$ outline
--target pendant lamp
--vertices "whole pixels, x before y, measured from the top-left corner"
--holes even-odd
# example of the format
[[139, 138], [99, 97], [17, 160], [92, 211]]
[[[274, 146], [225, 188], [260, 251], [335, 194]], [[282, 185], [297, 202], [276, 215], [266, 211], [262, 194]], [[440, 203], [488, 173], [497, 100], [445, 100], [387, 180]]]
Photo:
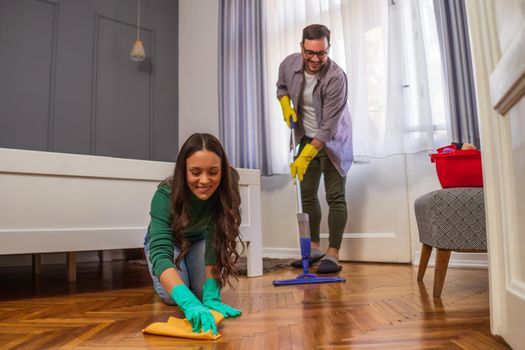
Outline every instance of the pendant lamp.
[[140, 62], [144, 60], [146, 55], [142, 41], [140, 39], [140, 0], [137, 0], [138, 5], [137, 16], [137, 38], [133, 45], [130, 55], [130, 59], [137, 62]]

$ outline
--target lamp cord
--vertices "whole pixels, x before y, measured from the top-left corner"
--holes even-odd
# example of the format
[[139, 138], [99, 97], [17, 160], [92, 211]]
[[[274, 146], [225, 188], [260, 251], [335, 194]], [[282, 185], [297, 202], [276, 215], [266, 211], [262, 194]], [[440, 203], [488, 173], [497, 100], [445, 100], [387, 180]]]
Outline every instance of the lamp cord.
[[140, 38], [139, 34], [140, 32], [140, 0], [137, 0], [137, 8], [138, 6], [137, 13], [137, 40], [141, 39]]

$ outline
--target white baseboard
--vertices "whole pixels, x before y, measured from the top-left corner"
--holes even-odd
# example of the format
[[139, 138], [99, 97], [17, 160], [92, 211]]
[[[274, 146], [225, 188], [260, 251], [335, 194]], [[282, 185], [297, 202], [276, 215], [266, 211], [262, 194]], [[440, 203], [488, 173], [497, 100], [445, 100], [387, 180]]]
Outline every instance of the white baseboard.
[[[488, 253], [468, 253], [452, 252], [449, 262], [449, 267], [468, 268], [488, 268]], [[418, 266], [420, 260], [421, 254], [421, 250], [416, 250], [414, 258], [412, 260], [412, 264]], [[435, 266], [435, 250], [434, 248], [428, 263], [428, 266]]]
[[[487, 253], [466, 253], [452, 252], [448, 267], [469, 268], [488, 268], [488, 257]], [[263, 257], [276, 258], [296, 258], [300, 257], [300, 249], [290, 248], [263, 247]], [[419, 264], [421, 251], [417, 250], [413, 259], [412, 260], [412, 264], [418, 266]], [[433, 252], [429, 261], [428, 266], [435, 266], [435, 253]]]
[[[300, 257], [301, 253], [299, 248], [289, 248], [267, 247], [263, 247], [263, 256], [273, 258], [295, 258]], [[373, 238], [396, 238], [396, 233], [387, 232], [385, 233], [343, 233], [343, 240], [350, 239]], [[320, 233], [321, 242], [328, 241], [329, 233]]]
[[262, 253], [263, 257], [274, 258], [298, 258], [301, 256], [300, 249], [290, 248], [281, 248], [269, 247], [267, 248], [263, 247], [263, 251]]

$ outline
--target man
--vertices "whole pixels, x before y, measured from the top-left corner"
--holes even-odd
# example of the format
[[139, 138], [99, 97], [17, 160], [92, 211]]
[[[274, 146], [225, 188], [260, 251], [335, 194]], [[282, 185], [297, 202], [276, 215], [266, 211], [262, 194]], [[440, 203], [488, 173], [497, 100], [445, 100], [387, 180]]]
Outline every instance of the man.
[[[277, 84], [277, 95], [282, 107], [284, 119], [290, 128], [290, 118], [296, 123], [295, 132], [296, 140], [300, 140], [299, 155], [291, 165], [292, 178], [298, 177], [301, 182], [301, 190], [303, 209], [309, 216], [311, 239], [311, 255], [309, 259], [309, 266], [321, 260], [316, 273], [332, 273], [341, 270], [338, 255], [347, 218], [347, 208], [345, 196], [346, 175], [353, 161], [351, 117], [347, 103], [348, 96], [346, 75], [340, 67], [328, 57], [330, 46], [330, 31], [325, 25], [314, 24], [304, 28], [300, 45], [302, 53], [294, 53], [284, 59], [279, 68], [279, 76]], [[323, 174], [328, 206], [329, 246], [325, 254], [320, 248], [320, 232], [321, 210], [317, 192]], [[301, 260], [291, 263], [295, 267], [302, 267]]]

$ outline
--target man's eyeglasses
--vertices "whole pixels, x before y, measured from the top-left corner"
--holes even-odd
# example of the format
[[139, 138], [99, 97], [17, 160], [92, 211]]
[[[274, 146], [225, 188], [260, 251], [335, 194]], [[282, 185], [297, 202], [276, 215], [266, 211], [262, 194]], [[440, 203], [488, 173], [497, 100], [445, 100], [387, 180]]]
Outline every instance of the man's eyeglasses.
[[322, 51], [317, 51], [307, 50], [303, 48], [303, 52], [306, 58], [310, 59], [311, 58], [316, 55], [318, 59], [323, 59], [328, 55], [329, 47], [326, 50]]

